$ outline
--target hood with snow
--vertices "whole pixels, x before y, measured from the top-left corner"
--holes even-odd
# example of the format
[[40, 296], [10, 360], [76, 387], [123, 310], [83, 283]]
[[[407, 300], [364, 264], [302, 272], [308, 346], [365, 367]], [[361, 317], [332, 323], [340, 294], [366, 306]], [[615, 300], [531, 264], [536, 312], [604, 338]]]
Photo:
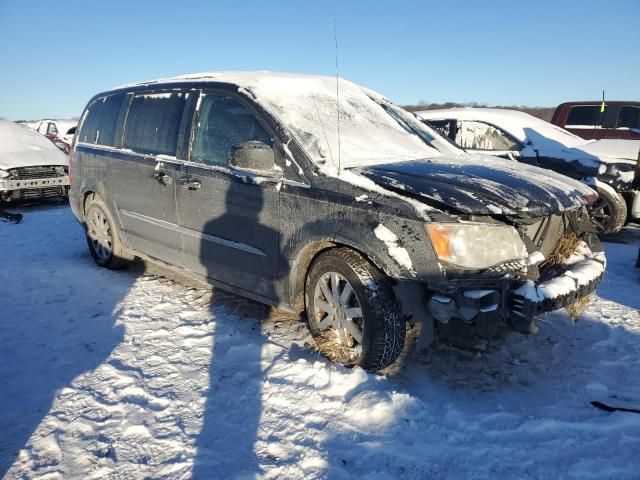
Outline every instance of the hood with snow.
[[68, 157], [63, 153], [52, 142], [42, 135], [26, 127], [22, 126], [10, 121], [0, 120], [0, 169], [5, 170], [18, 167], [51, 165], [53, 166], [68, 165]]
[[354, 168], [353, 172], [364, 176], [383, 187], [422, 201], [433, 207], [468, 214], [483, 214], [490, 215], [501, 214], [519, 217], [531, 217], [546, 216], [586, 205], [589, 197], [596, 196], [595, 192], [582, 183], [551, 171], [483, 155], [459, 155], [417, 161], [393, 163]]

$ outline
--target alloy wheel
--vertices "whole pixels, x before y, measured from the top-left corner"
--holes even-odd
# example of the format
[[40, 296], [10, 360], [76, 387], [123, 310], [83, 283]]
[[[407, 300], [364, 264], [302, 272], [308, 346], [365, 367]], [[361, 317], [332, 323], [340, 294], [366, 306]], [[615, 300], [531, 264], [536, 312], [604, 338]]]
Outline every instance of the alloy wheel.
[[87, 233], [94, 251], [101, 261], [108, 262], [112, 255], [113, 249], [113, 238], [109, 222], [105, 214], [98, 208], [94, 208], [90, 213], [87, 223], [88, 230]]
[[597, 201], [593, 204], [589, 210], [590, 215], [593, 221], [596, 225], [599, 231], [606, 231], [610, 227], [612, 219], [612, 208], [610, 204], [601, 196], [600, 196]]
[[333, 343], [336, 349], [352, 359], [356, 358], [362, 351], [362, 345], [364, 332], [363, 323], [363, 311], [352, 286], [346, 278], [337, 272], [327, 272], [318, 279], [314, 292], [314, 312], [316, 323], [326, 343]]

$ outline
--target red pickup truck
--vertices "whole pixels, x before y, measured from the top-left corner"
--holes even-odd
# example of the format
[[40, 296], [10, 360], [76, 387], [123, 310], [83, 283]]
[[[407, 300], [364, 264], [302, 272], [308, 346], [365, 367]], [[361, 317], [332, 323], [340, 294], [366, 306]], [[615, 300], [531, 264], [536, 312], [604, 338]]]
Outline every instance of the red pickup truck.
[[552, 123], [565, 129], [585, 139], [640, 139], [640, 101], [611, 101], [605, 102], [604, 112], [601, 101], [580, 101], [578, 102], [566, 102], [557, 107], [552, 118]]

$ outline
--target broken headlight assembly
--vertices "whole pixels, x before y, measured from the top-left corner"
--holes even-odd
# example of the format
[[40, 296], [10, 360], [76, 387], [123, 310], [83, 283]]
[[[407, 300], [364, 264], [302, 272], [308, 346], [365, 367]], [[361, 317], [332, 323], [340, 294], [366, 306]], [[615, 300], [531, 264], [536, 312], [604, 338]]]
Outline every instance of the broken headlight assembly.
[[426, 228], [437, 256], [440, 261], [467, 269], [484, 269], [510, 261], [526, 259], [528, 253], [526, 247], [515, 228], [507, 225], [482, 224], [478, 223], [429, 223]]

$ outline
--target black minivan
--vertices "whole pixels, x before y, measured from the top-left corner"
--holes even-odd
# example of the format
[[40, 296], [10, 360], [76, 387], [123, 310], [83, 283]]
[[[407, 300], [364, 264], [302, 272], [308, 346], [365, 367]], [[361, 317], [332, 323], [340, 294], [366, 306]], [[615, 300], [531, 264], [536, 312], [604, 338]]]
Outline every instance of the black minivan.
[[339, 362], [376, 371], [394, 362], [404, 347], [407, 323], [420, 323], [424, 344], [437, 339], [466, 345], [513, 330], [534, 334], [537, 320], [546, 312], [569, 306], [594, 291], [603, 274], [605, 259], [585, 206], [596, 199], [591, 188], [553, 172], [490, 157], [481, 163], [378, 94], [342, 79], [304, 75], [242, 72], [198, 74], [119, 87], [92, 97], [83, 113], [71, 152], [71, 208], [86, 230], [89, 251], [100, 267], [122, 268], [137, 255], [252, 299], [298, 313], [306, 312], [309, 327], [322, 353]]

